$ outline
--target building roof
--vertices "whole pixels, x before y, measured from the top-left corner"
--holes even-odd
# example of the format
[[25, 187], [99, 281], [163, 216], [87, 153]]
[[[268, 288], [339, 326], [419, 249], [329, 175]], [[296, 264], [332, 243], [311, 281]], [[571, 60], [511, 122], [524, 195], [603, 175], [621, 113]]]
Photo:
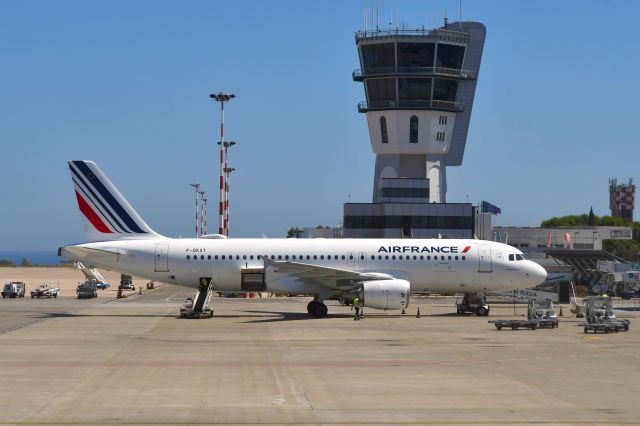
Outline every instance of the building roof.
[[597, 262], [600, 260], [615, 261], [622, 263], [628, 263], [623, 259], [603, 250], [580, 250], [572, 249], [550, 248], [544, 250], [547, 257], [551, 257], [565, 263], [570, 265], [580, 271], [593, 270], [597, 270]]

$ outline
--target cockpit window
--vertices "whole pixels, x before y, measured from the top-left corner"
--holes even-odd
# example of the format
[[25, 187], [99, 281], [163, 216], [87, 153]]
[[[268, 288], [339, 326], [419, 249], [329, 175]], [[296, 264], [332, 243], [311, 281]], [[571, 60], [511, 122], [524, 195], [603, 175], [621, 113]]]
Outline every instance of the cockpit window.
[[515, 255], [513, 254], [509, 254], [509, 258], [508, 256], [509, 261], [514, 261], [515, 259]]
[[516, 260], [521, 261], [519, 260], [524, 260], [523, 256], [520, 254], [516, 254]]

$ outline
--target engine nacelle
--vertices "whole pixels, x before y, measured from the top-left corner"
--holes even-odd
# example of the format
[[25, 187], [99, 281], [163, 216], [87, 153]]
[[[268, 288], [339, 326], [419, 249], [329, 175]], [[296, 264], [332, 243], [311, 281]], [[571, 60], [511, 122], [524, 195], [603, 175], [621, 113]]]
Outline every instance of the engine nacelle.
[[377, 309], [388, 310], [402, 310], [409, 306], [410, 290], [410, 284], [407, 280], [393, 279], [390, 280], [379, 280], [367, 281], [362, 283], [361, 297], [363, 306]]

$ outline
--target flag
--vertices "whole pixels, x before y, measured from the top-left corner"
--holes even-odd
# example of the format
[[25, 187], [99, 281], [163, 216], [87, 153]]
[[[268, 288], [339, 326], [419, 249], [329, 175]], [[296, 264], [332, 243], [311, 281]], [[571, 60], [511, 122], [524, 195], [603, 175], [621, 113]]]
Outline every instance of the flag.
[[485, 201], [482, 201], [481, 210], [482, 213], [490, 213], [494, 215], [502, 214], [501, 213], [501, 209], [498, 207], [492, 204]]

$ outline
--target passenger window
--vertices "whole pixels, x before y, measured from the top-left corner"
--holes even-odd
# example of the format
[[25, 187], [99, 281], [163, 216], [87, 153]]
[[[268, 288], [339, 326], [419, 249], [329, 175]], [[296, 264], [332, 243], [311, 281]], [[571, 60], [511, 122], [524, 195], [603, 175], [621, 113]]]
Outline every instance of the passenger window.
[[455, 256], [455, 260], [459, 260], [459, 257], [457, 256]]
[[396, 260], [396, 256], [394, 255], [392, 255], [392, 260]]
[[187, 255], [186, 258], [188, 260], [190, 260], [190, 255]]
[[203, 260], [204, 260], [204, 255], [201, 255], [200, 259]]
[[216, 260], [218, 260], [219, 256], [218, 258], [218, 255], [215, 255], [214, 258]]
[[282, 258], [282, 256], [280, 255], [278, 255], [278, 260], [281, 260]]
[[243, 255], [243, 260], [246, 260], [247, 258], [247, 256], [245, 255]]
[[402, 260], [404, 258], [402, 257], [404, 256], [400, 255], [398, 256], [399, 260]]
[[423, 259], [424, 261], [424, 257], [422, 254], [420, 257], [421, 262]]
[[221, 258], [223, 260], [225, 260], [226, 256], [225, 258], [225, 255], [222, 255]]
[[342, 260], [345, 260], [345, 256], [343, 254], [341, 257]]
[[387, 255], [385, 255], [385, 260], [389, 260], [389, 256]]
[[240, 260], [240, 256], [238, 255], [236, 255], [236, 260]]
[[462, 260], [465, 260], [466, 258], [466, 256], [462, 256]]
[[315, 260], [317, 260], [317, 255], [314, 255], [313, 258]]
[[324, 255], [321, 255], [320, 258], [322, 260], [324, 260]]
[[250, 255], [250, 260], [253, 260], [254, 258], [254, 256], [252, 255]]
[[286, 255], [285, 258], [285, 260], [288, 260], [289, 259], [289, 255]]

